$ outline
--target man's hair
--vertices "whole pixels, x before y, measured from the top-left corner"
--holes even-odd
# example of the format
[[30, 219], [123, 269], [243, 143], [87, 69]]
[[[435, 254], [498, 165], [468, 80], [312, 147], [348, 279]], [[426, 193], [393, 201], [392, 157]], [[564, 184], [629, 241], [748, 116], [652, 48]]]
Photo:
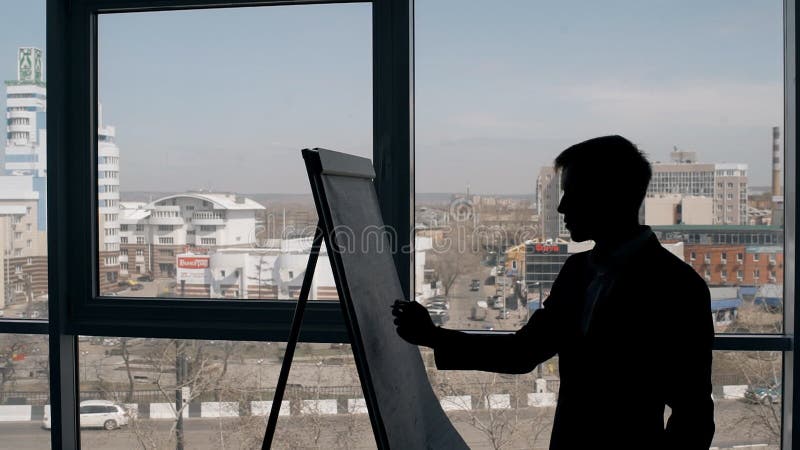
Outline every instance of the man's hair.
[[606, 190], [615, 197], [612, 201], [619, 202], [624, 202], [624, 206], [638, 209], [645, 197], [652, 174], [652, 168], [644, 153], [637, 148], [632, 142], [619, 135], [610, 135], [591, 139], [572, 146], [563, 151], [555, 160], [555, 167], [557, 171], [568, 169], [580, 178], [586, 178], [586, 182], [600, 189]]

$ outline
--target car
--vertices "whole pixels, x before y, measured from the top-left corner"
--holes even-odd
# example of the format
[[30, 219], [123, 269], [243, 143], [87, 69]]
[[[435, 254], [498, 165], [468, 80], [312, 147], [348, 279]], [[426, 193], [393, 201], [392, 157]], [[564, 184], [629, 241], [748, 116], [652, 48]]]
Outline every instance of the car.
[[139, 276], [137, 279], [137, 281], [144, 282], [151, 282], [153, 281], [153, 277], [152, 274], [146, 274]]
[[136, 282], [132, 280], [123, 280], [118, 282], [118, 286], [123, 288], [127, 288], [136, 284]]
[[744, 395], [745, 400], [751, 403], [755, 403], [765, 405], [770, 405], [776, 403], [780, 403], [781, 399], [781, 385], [779, 384], [773, 387], [749, 385]]
[[[113, 430], [128, 425], [130, 414], [124, 407], [108, 400], [88, 400], [80, 402], [79, 411], [80, 416], [79, 420], [81, 428], [103, 428], [107, 430]], [[49, 411], [46, 407], [44, 414], [42, 425], [43, 428], [50, 429], [52, 425]]]
[[144, 285], [140, 284], [141, 283], [136, 283], [131, 286], [130, 289], [134, 291], [144, 289]]
[[479, 291], [480, 289], [480, 281], [477, 279], [472, 279], [470, 283], [470, 291]]
[[449, 309], [449, 302], [445, 301], [433, 301], [428, 304], [428, 308], [430, 308]]
[[505, 301], [502, 295], [494, 295], [493, 299], [491, 304], [493, 309], [503, 309], [505, 305]]

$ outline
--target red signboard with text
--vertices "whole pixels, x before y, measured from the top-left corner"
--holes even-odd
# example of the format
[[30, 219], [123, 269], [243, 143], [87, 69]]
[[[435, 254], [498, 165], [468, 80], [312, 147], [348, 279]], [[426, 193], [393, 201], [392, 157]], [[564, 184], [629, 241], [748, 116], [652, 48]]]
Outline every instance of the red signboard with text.
[[177, 264], [178, 268], [185, 269], [207, 269], [209, 266], [209, 257], [203, 256], [193, 256], [189, 257], [185, 256], [178, 256], [177, 260]]
[[537, 243], [533, 245], [533, 253], [546, 253], [561, 254], [567, 252], [567, 246], [563, 244], [555, 244]]

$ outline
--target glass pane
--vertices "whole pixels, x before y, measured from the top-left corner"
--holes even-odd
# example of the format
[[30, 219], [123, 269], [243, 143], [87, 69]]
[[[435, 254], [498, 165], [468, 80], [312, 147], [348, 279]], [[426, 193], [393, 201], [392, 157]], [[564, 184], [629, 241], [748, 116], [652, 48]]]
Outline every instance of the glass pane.
[[[235, 448], [260, 448], [285, 349], [282, 343], [119, 338], [82, 336], [80, 340], [80, 404], [122, 408], [116, 412], [81, 415], [81, 443], [88, 448], [173, 448], [182, 429], [185, 448], [202, 449]], [[302, 343], [297, 347], [272, 448], [374, 448], [374, 441], [350, 347], [346, 345]], [[182, 416], [180, 425], [176, 420], [179, 409]]]
[[[519, 375], [507, 375], [470, 371], [438, 371], [434, 368], [432, 351], [421, 349], [430, 365], [429, 377], [432, 385], [448, 415], [471, 448], [548, 448], [560, 383], [557, 358], [551, 359], [529, 374]], [[755, 448], [780, 449], [782, 392], [781, 386], [782, 356], [780, 352], [760, 352], [716, 351], [714, 355], [712, 379], [716, 431], [711, 447], [726, 448]], [[665, 424], [670, 414], [668, 407], [665, 413]]]
[[46, 195], [47, 175], [46, 144], [47, 140], [46, 119], [45, 48], [45, 1], [5, 2], [0, 8], [0, 76], [4, 81], [4, 93], [0, 97], [0, 107], [4, 112], [4, 131], [0, 136], [0, 219], [0, 319], [7, 318], [47, 319], [47, 199]]
[[711, 288], [711, 304], [718, 332], [781, 332], [783, 287], [783, 48], [782, 1], [736, 5], [722, 0], [669, 2], [656, 6], [630, 0], [599, 6], [586, 2], [552, 3], [512, 1], [503, 3], [420, 0], [415, 5], [415, 165], [417, 245], [428, 249], [425, 266], [416, 268], [416, 298], [427, 305], [436, 300], [449, 303], [449, 327], [478, 329], [516, 329], [540, 303], [569, 255], [592, 249], [592, 241], [574, 242], [557, 209], [562, 195], [560, 174], [554, 170], [554, 158], [567, 147], [593, 137], [621, 133], [648, 155], [654, 174], [640, 212], [640, 221], [652, 227], [664, 247], [692, 266]]
[[[99, 90], [102, 118], [99, 137], [98, 171], [100, 292], [107, 295], [247, 299], [297, 298], [317, 218], [300, 149], [320, 146], [372, 158], [371, 6], [367, 4], [341, 4], [102, 15], [99, 20]], [[310, 298], [327, 299], [336, 298], [327, 261], [321, 260]]]
[[49, 428], [49, 368], [47, 336], [36, 335], [0, 334], [0, 435], [3, 435], [3, 448], [50, 449], [50, 433], [45, 428]]
[[497, 374], [477, 371], [462, 371], [436, 370], [433, 361], [433, 352], [422, 348], [423, 356], [430, 365], [429, 378], [443, 408], [469, 447], [493, 449], [510, 448], [547, 449], [549, 445], [560, 380], [557, 371], [557, 359], [548, 361], [531, 373], [520, 375]]
[[780, 449], [782, 406], [782, 352], [749, 352], [715, 351], [712, 377], [715, 408], [716, 434], [712, 445], [722, 448], [743, 447], [750, 446], [772, 450]]

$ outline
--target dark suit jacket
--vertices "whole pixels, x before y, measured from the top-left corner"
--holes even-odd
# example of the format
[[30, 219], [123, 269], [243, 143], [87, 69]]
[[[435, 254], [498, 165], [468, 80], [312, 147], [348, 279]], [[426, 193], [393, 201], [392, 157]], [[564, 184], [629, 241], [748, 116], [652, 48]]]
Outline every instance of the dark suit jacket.
[[[541, 309], [536, 311], [526, 325], [514, 334], [498, 335], [479, 335], [441, 329], [439, 343], [434, 347], [436, 364], [439, 369], [475, 370], [517, 374], [530, 372], [540, 363], [558, 354], [561, 382], [550, 445], [551, 449], [623, 448], [652, 449], [708, 449], [715, 429], [711, 393], [711, 372], [713, 328], [708, 287], [692, 268], [663, 248], [653, 235], [627, 261], [609, 290], [597, 301], [586, 336], [581, 333], [581, 318], [586, 290], [594, 274], [588, 261], [588, 252], [573, 255], [566, 261]], [[672, 409], [668, 422], [664, 422], [665, 404]]]

